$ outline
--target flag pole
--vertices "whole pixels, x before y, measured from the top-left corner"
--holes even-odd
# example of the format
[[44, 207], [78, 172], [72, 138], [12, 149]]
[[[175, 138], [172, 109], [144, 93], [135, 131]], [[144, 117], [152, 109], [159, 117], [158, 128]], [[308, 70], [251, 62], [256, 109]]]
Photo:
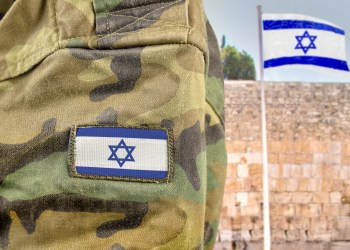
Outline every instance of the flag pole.
[[271, 250], [271, 241], [270, 222], [270, 218], [269, 195], [269, 182], [268, 159], [267, 135], [266, 118], [266, 108], [265, 97], [264, 74], [264, 68], [262, 38], [262, 6], [258, 5], [257, 7], [259, 27], [259, 39], [260, 75], [261, 102], [261, 109], [262, 131], [262, 138], [263, 160], [263, 219], [264, 241], [264, 250]]

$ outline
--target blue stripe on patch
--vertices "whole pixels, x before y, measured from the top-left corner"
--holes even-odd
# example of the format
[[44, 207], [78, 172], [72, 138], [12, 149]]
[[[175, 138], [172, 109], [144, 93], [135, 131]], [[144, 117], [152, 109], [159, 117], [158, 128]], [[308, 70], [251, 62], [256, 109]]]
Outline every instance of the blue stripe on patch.
[[327, 24], [314, 22], [313, 21], [297, 20], [264, 20], [263, 23], [263, 29], [265, 30], [269, 30], [290, 29], [312, 29], [328, 31], [336, 33], [336, 34], [345, 35], [345, 31], [341, 29]]
[[76, 135], [78, 137], [86, 136], [87, 137], [116, 137], [129, 138], [133, 138], [152, 139], [167, 140], [167, 132], [164, 130], [154, 130], [142, 129], [126, 128], [122, 128], [114, 127], [116, 128], [108, 127], [88, 127], [84, 128], [77, 128]]
[[163, 179], [167, 177], [168, 172], [166, 171], [152, 171], [146, 170], [148, 171], [140, 170], [135, 170], [119, 169], [101, 168], [89, 167], [77, 166], [76, 169], [77, 173], [87, 175], [101, 176], [110, 177], [127, 177], [134, 178]]
[[339, 70], [348, 71], [349, 71], [349, 69], [346, 61], [339, 60], [330, 58], [311, 56], [297, 56], [295, 57], [284, 57], [272, 59], [264, 61], [264, 69], [268, 68], [281, 66], [286, 65], [294, 65], [298, 64], [307, 65], [312, 65], [330, 68]]

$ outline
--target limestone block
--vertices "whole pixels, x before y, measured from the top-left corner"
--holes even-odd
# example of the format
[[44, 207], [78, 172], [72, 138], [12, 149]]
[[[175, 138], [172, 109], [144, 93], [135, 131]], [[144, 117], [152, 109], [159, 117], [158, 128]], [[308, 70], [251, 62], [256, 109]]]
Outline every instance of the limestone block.
[[272, 230], [271, 234], [271, 238], [272, 242], [282, 242], [286, 241], [287, 237], [286, 235], [286, 231], [282, 230]]
[[279, 204], [287, 204], [291, 202], [292, 197], [292, 193], [288, 192], [281, 192], [279, 193], [275, 193], [274, 198], [275, 196], [275, 202]]
[[341, 193], [339, 192], [331, 192], [330, 195], [330, 203], [341, 203]]
[[248, 192], [238, 192], [236, 195], [236, 199], [237, 203], [241, 206], [247, 206], [248, 204]]
[[251, 233], [251, 240], [254, 241], [259, 241], [263, 239], [263, 230], [261, 229], [257, 230], [252, 230]]
[[288, 230], [286, 234], [287, 238], [285, 239], [288, 241], [299, 241], [301, 238], [301, 234], [300, 230], [296, 230], [298, 229], [294, 230]]
[[314, 192], [313, 194], [313, 198], [312, 202], [315, 203], [319, 203], [324, 204], [329, 203], [329, 193], [327, 192]]
[[251, 241], [251, 235], [249, 230], [242, 230], [241, 232], [241, 236], [242, 240], [247, 242]]
[[249, 176], [249, 172], [248, 165], [246, 164], [238, 164], [237, 167], [237, 176], [240, 178], [247, 178]]

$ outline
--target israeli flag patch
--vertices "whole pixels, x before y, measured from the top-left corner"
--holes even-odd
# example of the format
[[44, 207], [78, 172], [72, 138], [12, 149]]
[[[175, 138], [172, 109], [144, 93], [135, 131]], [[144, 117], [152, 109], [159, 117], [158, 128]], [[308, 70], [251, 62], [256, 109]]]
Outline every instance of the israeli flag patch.
[[119, 127], [93, 126], [74, 126], [71, 130], [69, 149], [70, 172], [72, 176], [86, 178], [119, 180], [149, 182], [169, 182], [172, 174], [173, 146], [173, 136], [170, 130], [163, 128], [141, 128]]

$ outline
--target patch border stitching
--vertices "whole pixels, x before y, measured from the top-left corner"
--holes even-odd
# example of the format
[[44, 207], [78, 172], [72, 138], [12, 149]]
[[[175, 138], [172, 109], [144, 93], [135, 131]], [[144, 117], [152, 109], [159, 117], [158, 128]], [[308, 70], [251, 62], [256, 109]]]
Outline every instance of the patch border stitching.
[[[97, 125], [92, 125], [73, 125], [71, 128], [69, 141], [68, 152], [68, 161], [69, 173], [71, 177], [75, 177], [87, 179], [113, 180], [118, 181], [140, 182], [147, 183], [170, 183], [173, 178], [174, 172], [174, 141], [173, 130], [168, 128], [163, 127], [149, 126], [138, 126], [140, 127], [132, 126], [121, 126]], [[78, 128], [87, 128], [90, 127], [115, 128], [145, 129], [150, 130], [162, 130], [166, 131], [167, 135], [167, 149], [168, 169], [168, 173], [166, 177], [161, 179], [149, 178], [122, 177], [98, 176], [95, 175], [81, 174], [76, 171], [76, 132]]]

